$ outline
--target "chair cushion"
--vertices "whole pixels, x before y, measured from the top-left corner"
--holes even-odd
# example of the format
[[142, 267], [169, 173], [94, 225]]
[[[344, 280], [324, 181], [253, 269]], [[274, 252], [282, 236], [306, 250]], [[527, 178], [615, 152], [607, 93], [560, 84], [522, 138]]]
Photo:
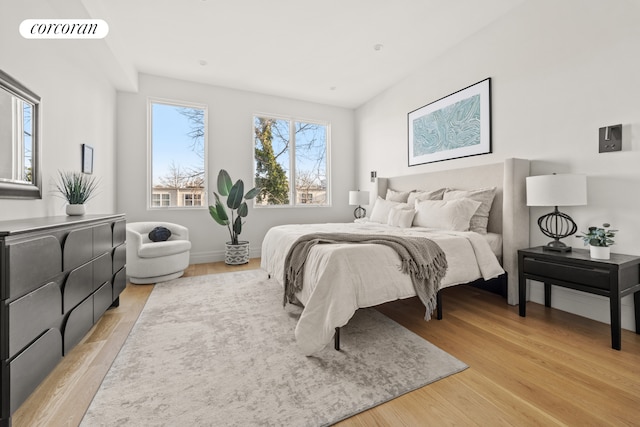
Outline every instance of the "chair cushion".
[[149, 232], [148, 236], [150, 240], [154, 242], [167, 241], [171, 235], [171, 231], [168, 228], [159, 226], [154, 228]]
[[138, 250], [138, 256], [142, 258], [153, 258], [171, 255], [189, 251], [191, 247], [191, 242], [187, 240], [170, 240], [162, 242], [151, 242], [142, 244]]

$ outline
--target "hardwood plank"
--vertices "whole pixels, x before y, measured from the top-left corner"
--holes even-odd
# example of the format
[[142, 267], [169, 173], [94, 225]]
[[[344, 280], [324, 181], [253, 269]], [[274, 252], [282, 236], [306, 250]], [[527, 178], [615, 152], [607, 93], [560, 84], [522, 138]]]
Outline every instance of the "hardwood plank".
[[[521, 319], [516, 307], [510, 306], [499, 296], [466, 286], [456, 286], [443, 291], [444, 320], [423, 321], [424, 308], [417, 298], [391, 302], [378, 307], [379, 311], [468, 364], [468, 369], [342, 421], [339, 426], [490, 425], [494, 426], [615, 425], [637, 425], [640, 418], [640, 335], [623, 330], [621, 351], [610, 349], [610, 329], [608, 325], [533, 303], [527, 304], [527, 317]], [[128, 285], [121, 297], [120, 307], [109, 310], [80, 343], [59, 365], [14, 415], [13, 426], [77, 426], [145, 304], [154, 285]], [[260, 268], [260, 259], [252, 259], [248, 265], [227, 267], [224, 263], [190, 265], [185, 272], [185, 277]]]

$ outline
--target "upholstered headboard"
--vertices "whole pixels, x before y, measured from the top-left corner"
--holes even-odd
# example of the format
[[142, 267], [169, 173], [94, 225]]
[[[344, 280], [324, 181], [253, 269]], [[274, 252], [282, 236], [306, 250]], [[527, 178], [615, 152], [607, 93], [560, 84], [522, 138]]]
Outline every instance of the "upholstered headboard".
[[496, 193], [489, 216], [488, 231], [501, 234], [503, 238], [502, 259], [503, 267], [508, 275], [508, 303], [514, 305], [518, 303], [518, 279], [517, 250], [529, 247], [529, 210], [526, 204], [525, 178], [530, 174], [530, 163], [528, 159], [506, 159], [503, 163], [492, 164], [449, 170], [394, 177], [377, 178], [377, 194], [384, 199], [388, 188], [400, 191], [425, 190], [434, 190], [445, 187], [457, 189], [469, 190], [496, 186]]

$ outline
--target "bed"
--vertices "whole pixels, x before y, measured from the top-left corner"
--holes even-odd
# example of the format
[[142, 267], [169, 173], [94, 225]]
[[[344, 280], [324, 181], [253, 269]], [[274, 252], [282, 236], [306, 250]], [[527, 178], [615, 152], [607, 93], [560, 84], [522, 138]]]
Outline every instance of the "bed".
[[[525, 178], [529, 173], [529, 160], [508, 159], [501, 163], [477, 166], [461, 169], [377, 179], [376, 204], [370, 210], [368, 219], [349, 223], [309, 224], [292, 224], [273, 227], [267, 233], [262, 245], [261, 266], [273, 278], [285, 286], [285, 262], [290, 249], [298, 239], [311, 233], [328, 233], [378, 235], [390, 233], [396, 236], [416, 236], [427, 237], [437, 243], [446, 255], [448, 266], [445, 275], [439, 283], [439, 289], [472, 282], [481, 283], [499, 278], [506, 284], [507, 303], [517, 304], [518, 299], [516, 250], [529, 246], [529, 216], [525, 201]], [[346, 325], [357, 309], [381, 304], [389, 301], [416, 296], [416, 291], [411, 278], [400, 271], [398, 254], [388, 247], [375, 244], [336, 243], [315, 245], [309, 250], [304, 267], [303, 288], [294, 295], [303, 307], [295, 332], [296, 341], [303, 354], [310, 355], [320, 350], [330, 343], [339, 327]], [[409, 206], [420, 206], [409, 227], [401, 226], [402, 218], [389, 224], [374, 217], [393, 211], [395, 216], [406, 216], [395, 211], [405, 209], [401, 200], [405, 193], [425, 195], [445, 188], [464, 192], [493, 189], [492, 204], [484, 221], [485, 232], [465, 231], [459, 228], [454, 220], [449, 221], [444, 213], [457, 212], [477, 211], [469, 203], [467, 197], [453, 197], [453, 192], [444, 197], [464, 200], [437, 202], [426, 202], [416, 205], [414, 199]], [[441, 221], [452, 226], [432, 227], [432, 221]], [[388, 211], [379, 208], [391, 204]], [[424, 317], [428, 319], [430, 314], [428, 308]], [[417, 221], [421, 213], [423, 220]]]

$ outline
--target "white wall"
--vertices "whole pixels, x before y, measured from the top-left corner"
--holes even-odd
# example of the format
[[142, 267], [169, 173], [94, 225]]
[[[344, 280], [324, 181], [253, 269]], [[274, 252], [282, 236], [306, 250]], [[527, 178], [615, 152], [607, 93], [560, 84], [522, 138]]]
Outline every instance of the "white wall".
[[[640, 57], [637, 52], [640, 41], [640, 3], [632, 0], [540, 0], [526, 2], [498, 21], [362, 106], [356, 110], [357, 156], [357, 178], [362, 189], [369, 185], [368, 172], [375, 169], [379, 176], [400, 175], [498, 162], [510, 157], [532, 159], [532, 175], [560, 172], [583, 173], [588, 175], [588, 206], [561, 209], [573, 217], [581, 230], [608, 221], [620, 230], [613, 252], [640, 255], [640, 199], [637, 195], [640, 184]], [[492, 114], [493, 150], [492, 154], [411, 167], [407, 167], [407, 113], [424, 105], [481, 80], [492, 77]], [[556, 287], [553, 294], [553, 306], [609, 323], [608, 299]], [[623, 123], [623, 152], [598, 154], [598, 127]], [[533, 208], [531, 212], [531, 245], [545, 244], [547, 240], [538, 229], [536, 219], [551, 209]], [[631, 296], [623, 299], [623, 328], [634, 330]], [[542, 284], [533, 283], [531, 295], [535, 302], [543, 302]], [[575, 247], [583, 247], [580, 239], [568, 238], [566, 242]]]
[[139, 91], [135, 93], [119, 92], [117, 96], [118, 159], [117, 206], [119, 211], [126, 213], [128, 222], [145, 220], [175, 222], [189, 227], [192, 244], [191, 263], [198, 263], [224, 260], [224, 243], [229, 240], [228, 229], [219, 225], [209, 216], [208, 209], [174, 209], [148, 210], [147, 205], [147, 99], [151, 97], [207, 104], [209, 114], [208, 154], [209, 186], [208, 196], [212, 199], [218, 171], [222, 168], [227, 169], [234, 180], [243, 179], [245, 186], [253, 184], [253, 147], [252, 118], [255, 113], [273, 114], [331, 122], [331, 175], [332, 207], [265, 208], [253, 209], [252, 204], [240, 239], [250, 241], [251, 256], [259, 256], [263, 237], [269, 228], [276, 224], [344, 221], [352, 218], [352, 207], [348, 206], [348, 191], [354, 188], [354, 110], [310, 103], [143, 74], [139, 79]]
[[116, 91], [112, 85], [95, 66], [93, 50], [103, 45], [104, 41], [98, 40], [27, 40], [21, 37], [18, 30], [20, 22], [25, 19], [42, 17], [55, 18], [69, 18], [67, 10], [61, 12], [52, 2], [26, 0], [3, 5], [0, 15], [0, 68], [36, 93], [41, 97], [42, 167], [43, 198], [39, 200], [22, 200], [0, 199], [0, 220], [6, 220], [57, 215], [65, 215], [65, 201], [55, 195], [55, 180], [59, 170], [81, 171], [81, 144], [88, 144], [94, 147], [94, 174], [100, 181], [99, 194], [87, 204], [87, 213], [115, 213], [115, 113]]

